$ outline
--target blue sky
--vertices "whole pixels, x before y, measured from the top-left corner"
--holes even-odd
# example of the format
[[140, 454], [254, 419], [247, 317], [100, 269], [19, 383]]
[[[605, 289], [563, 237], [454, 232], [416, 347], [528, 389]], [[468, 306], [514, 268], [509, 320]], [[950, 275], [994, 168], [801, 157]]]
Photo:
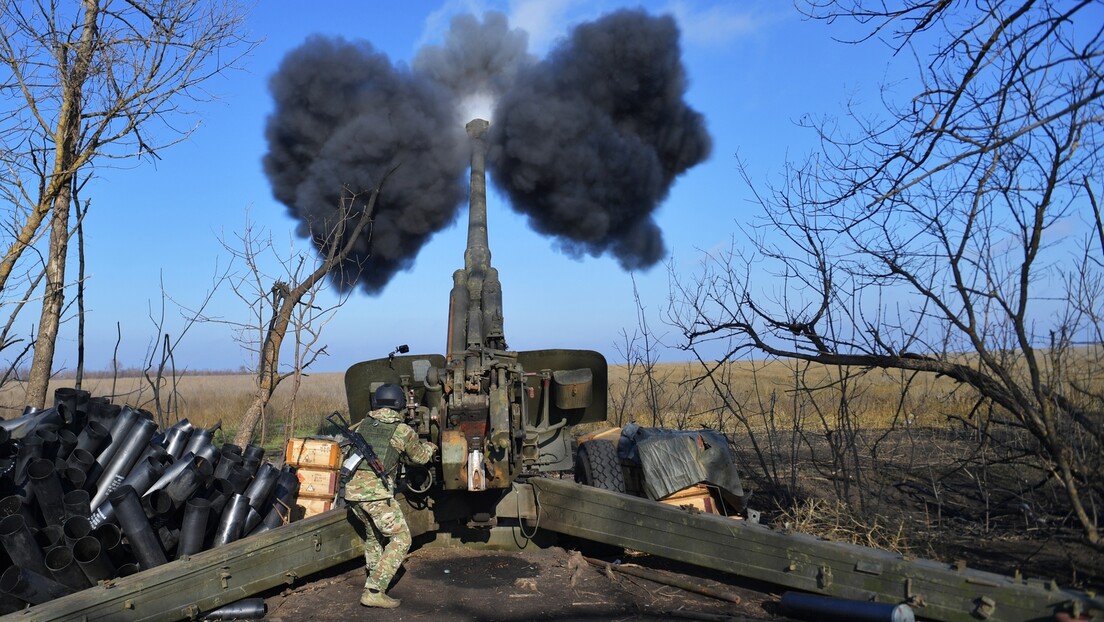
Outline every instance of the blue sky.
[[[184, 122], [200, 124], [188, 141], [163, 151], [159, 162], [124, 162], [124, 168], [102, 168], [82, 196], [93, 203], [86, 222], [88, 283], [86, 365], [95, 370], [110, 366], [120, 328], [118, 359], [125, 365], [143, 367], [157, 330], [153, 320], [165, 309], [164, 329], [175, 338], [185, 325], [178, 305], [197, 306], [229, 258], [219, 241], [243, 230], [247, 221], [272, 235], [278, 247], [304, 249], [307, 243], [294, 237], [294, 222], [273, 196], [260, 164], [265, 151], [264, 125], [273, 105], [266, 83], [286, 54], [313, 34], [368, 40], [395, 63], [409, 62], [422, 45], [439, 43], [453, 15], [498, 10], [530, 35], [529, 51], [540, 57], [575, 25], [622, 7], [642, 7], [652, 14], [672, 13], [680, 25], [683, 60], [690, 82], [685, 101], [704, 116], [714, 144], [711, 157], [679, 178], [656, 215], [673, 266], [680, 272], [694, 271], [704, 253], [727, 247], [757, 213], [738, 174], [737, 153], [758, 181], [776, 180], [787, 158], [798, 158], [815, 148], [815, 136], [795, 124], [804, 115], [838, 114], [847, 100], [876, 103], [888, 59], [888, 49], [876, 43], [851, 47], [831, 40], [846, 33], [821, 22], [805, 22], [789, 4], [770, 0], [700, 2], [678, 1], [637, 2], [566, 0], [403, 2], [329, 1], [310, 3], [259, 0], [248, 18], [249, 36], [262, 41], [240, 69], [206, 84], [216, 99], [196, 106], [197, 114]], [[621, 334], [637, 330], [634, 278], [653, 331], [675, 344], [678, 336], [660, 321], [669, 288], [666, 263], [630, 276], [609, 256], [574, 259], [557, 251], [553, 242], [529, 230], [524, 218], [510, 210], [503, 195], [491, 189], [489, 209], [490, 246], [503, 282], [506, 338], [513, 350], [555, 347], [596, 349], [618, 363]], [[318, 361], [317, 371], [340, 371], [359, 360], [384, 356], [399, 343], [409, 344], [414, 352], [442, 352], [452, 271], [462, 265], [466, 219], [463, 212], [457, 224], [432, 238], [410, 271], [399, 273], [379, 297], [355, 292], [322, 331], [329, 356]], [[240, 346], [228, 323], [248, 321], [248, 311], [225, 284], [217, 290], [206, 313], [225, 321], [194, 324], [174, 352], [178, 369], [233, 369], [251, 364], [251, 354]], [[69, 320], [60, 339], [54, 369], [70, 369], [76, 364], [75, 321]], [[674, 350], [663, 357], [675, 361], [682, 355]]]

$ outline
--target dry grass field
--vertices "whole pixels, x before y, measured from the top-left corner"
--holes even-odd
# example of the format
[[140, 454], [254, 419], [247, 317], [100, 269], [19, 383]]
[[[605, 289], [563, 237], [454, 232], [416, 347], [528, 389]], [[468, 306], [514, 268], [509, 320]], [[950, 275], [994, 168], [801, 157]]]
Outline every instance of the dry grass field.
[[[620, 365], [610, 366], [609, 423], [618, 426], [635, 420], [642, 425], [678, 428], [708, 427], [728, 432], [735, 424], [733, 407], [740, 416], [742, 428], [791, 428], [812, 412], [826, 413], [832, 410], [841, 386], [848, 388], [848, 406], [866, 429], [888, 427], [907, 418], [909, 425], [942, 426], [948, 405], [954, 399], [950, 384], [915, 384], [906, 399], [900, 398], [902, 380], [877, 371], [854, 378], [842, 378], [839, 371], [801, 367], [778, 361], [768, 363], [749, 362], [731, 365], [715, 371], [710, 379], [701, 379], [703, 368], [697, 363], [663, 363], [655, 365], [647, 375], [642, 368]], [[227, 434], [236, 430], [253, 392], [253, 378], [245, 374], [206, 374], [199, 372], [161, 383], [158, 399], [147, 379], [133, 375], [116, 379], [98, 376], [84, 379], [81, 388], [117, 404], [141, 407], [157, 414], [158, 401], [168, 423], [185, 418], [197, 426], [210, 427], [220, 421]], [[343, 373], [307, 374], [296, 391], [292, 377], [280, 385], [264, 418], [264, 429], [257, 432], [264, 445], [280, 445], [287, 436], [302, 436], [317, 432], [325, 416], [336, 410], [347, 415]], [[24, 387], [13, 381], [0, 389], [0, 416], [10, 418], [22, 412]], [[808, 393], [793, 390], [801, 385], [826, 387], [811, 403]], [[56, 379], [50, 389], [75, 386], [72, 379]]]
[[780, 429], [805, 426], [810, 417], [838, 417], [842, 409], [865, 429], [881, 429], [902, 425], [933, 427], [945, 426], [949, 416], [964, 416], [968, 411], [973, 399], [947, 379], [913, 378], [881, 370], [842, 370], [796, 362], [774, 360], [769, 362], [747, 361], [707, 370], [700, 363], [667, 363], [656, 365], [649, 375], [644, 369], [622, 365], [610, 367], [609, 405], [611, 421], [618, 425], [634, 420], [643, 425], [679, 428], [707, 427], [727, 432], [736, 417], [753, 430]]
[[[634, 420], [642, 424], [684, 429], [700, 426], [724, 430], [730, 421], [721, 396], [729, 396], [753, 423], [790, 428], [808, 403], [794, 388], [801, 386], [826, 387], [817, 401], [828, 403], [837, 399], [834, 387], [847, 386], [851, 408], [868, 429], [883, 428], [906, 416], [913, 425], [942, 425], [949, 402], [954, 400], [952, 382], [914, 382], [906, 399], [901, 398], [902, 379], [877, 370], [855, 378], [841, 379], [840, 372], [822, 368], [804, 368], [782, 361], [750, 362], [732, 364], [714, 372], [711, 379], [703, 379], [699, 363], [658, 363], [647, 376], [642, 368], [612, 365], [609, 369], [609, 420], [617, 426]], [[159, 388], [160, 400], [170, 422], [186, 419], [197, 425], [210, 426], [221, 420], [224, 430], [235, 430], [252, 396], [253, 378], [249, 375], [189, 373], [172, 382], [164, 381]], [[280, 384], [266, 416], [265, 438], [292, 430], [298, 433], [313, 433], [329, 412], [346, 410], [343, 372], [305, 375], [296, 391], [291, 378]], [[84, 379], [82, 389], [114, 402], [157, 412], [157, 397], [147, 379], [131, 376], [117, 379], [98, 377]], [[23, 386], [12, 381], [0, 390], [0, 415], [8, 420], [23, 411]], [[50, 389], [75, 386], [72, 379], [56, 379]]]
[[[174, 384], [166, 383], [159, 389], [162, 407], [169, 422], [185, 419], [200, 427], [211, 427], [221, 421], [223, 433], [228, 437], [236, 430], [251, 399], [254, 384], [252, 376], [241, 374], [199, 374], [181, 376]], [[282, 447], [285, 437], [315, 434], [324, 417], [335, 410], [345, 412], [344, 375], [340, 372], [305, 375], [297, 392], [293, 390], [292, 379], [286, 380], [278, 389], [269, 405], [262, 430], [258, 430], [258, 440], [267, 447]], [[85, 379], [80, 387], [95, 396], [108, 398], [112, 403], [142, 408], [157, 414], [157, 401], [151, 385], [143, 378], [132, 376], [118, 379], [106, 378]], [[6, 419], [22, 412], [24, 388], [15, 382], [0, 389], [0, 411]], [[51, 389], [74, 386], [73, 379], [58, 379], [51, 384]]]

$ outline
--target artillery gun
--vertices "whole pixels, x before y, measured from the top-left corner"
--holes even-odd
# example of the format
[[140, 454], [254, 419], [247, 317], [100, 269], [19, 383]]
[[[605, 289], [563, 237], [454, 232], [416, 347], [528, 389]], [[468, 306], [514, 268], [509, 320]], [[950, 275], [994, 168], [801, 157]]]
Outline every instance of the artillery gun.
[[509, 349], [504, 333], [502, 288], [497, 269], [492, 266], [488, 239], [485, 160], [487, 120], [475, 119], [465, 126], [471, 143], [471, 175], [467, 239], [463, 268], [455, 270], [450, 298], [445, 354], [406, 354], [402, 345], [387, 357], [361, 362], [348, 369], [345, 381], [350, 418], [358, 422], [372, 406], [371, 397], [378, 386], [389, 383], [400, 385], [407, 397], [406, 418], [422, 437], [438, 444], [440, 460], [423, 470], [411, 467], [406, 476], [405, 500], [410, 507], [409, 518], [413, 533], [436, 530], [441, 523], [458, 521], [469, 527], [492, 527], [497, 523], [495, 507], [514, 482], [531, 474], [572, 469], [573, 461], [571, 426], [606, 420], [607, 362], [601, 353], [589, 350], [550, 349], [515, 352]]

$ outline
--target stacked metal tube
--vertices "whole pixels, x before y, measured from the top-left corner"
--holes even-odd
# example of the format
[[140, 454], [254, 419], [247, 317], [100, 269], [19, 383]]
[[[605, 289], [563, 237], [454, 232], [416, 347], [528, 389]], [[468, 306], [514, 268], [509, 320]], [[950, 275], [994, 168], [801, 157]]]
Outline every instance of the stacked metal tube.
[[186, 420], [160, 431], [150, 413], [71, 389], [58, 389], [53, 407], [42, 410], [27, 409], [22, 416], [0, 422], [0, 589], [0, 615], [49, 600], [212, 548], [290, 522], [299, 483], [294, 467], [278, 467], [263, 461], [264, 449], [251, 445], [243, 449], [228, 443], [216, 449], [212, 430], [197, 428]]

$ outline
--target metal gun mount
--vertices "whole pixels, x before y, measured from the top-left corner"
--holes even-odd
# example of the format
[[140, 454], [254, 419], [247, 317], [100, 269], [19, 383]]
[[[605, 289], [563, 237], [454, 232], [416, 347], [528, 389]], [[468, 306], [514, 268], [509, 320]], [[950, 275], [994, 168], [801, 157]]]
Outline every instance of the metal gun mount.
[[[502, 288], [497, 269], [492, 266], [488, 239], [485, 162], [487, 121], [477, 118], [466, 125], [471, 147], [471, 174], [467, 239], [463, 268], [454, 271], [449, 303], [446, 354], [402, 355], [357, 363], [347, 371], [345, 381], [351, 419], [359, 421], [370, 408], [372, 392], [383, 383], [400, 384], [408, 396], [406, 419], [412, 421], [420, 435], [438, 444], [441, 458], [436, 475], [439, 490], [471, 493], [499, 490], [482, 504], [471, 496], [460, 504], [487, 518], [493, 515], [493, 501], [523, 474], [572, 469], [570, 426], [606, 420], [607, 364], [603, 354], [588, 350], [550, 349], [518, 352], [509, 350], [505, 337]], [[436, 503], [439, 519], [442, 503]]]

